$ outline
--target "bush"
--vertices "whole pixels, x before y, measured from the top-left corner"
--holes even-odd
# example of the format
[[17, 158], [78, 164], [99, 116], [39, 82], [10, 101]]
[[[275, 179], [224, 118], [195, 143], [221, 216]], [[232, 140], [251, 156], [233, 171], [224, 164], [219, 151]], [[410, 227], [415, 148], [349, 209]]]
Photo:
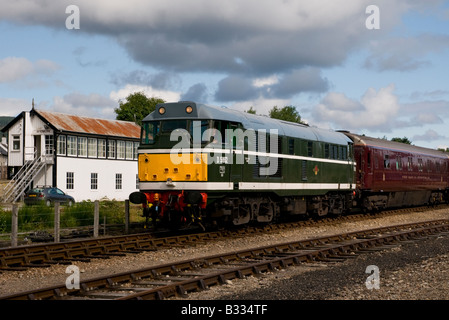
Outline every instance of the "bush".
[[38, 230], [49, 228], [53, 227], [54, 223], [54, 208], [43, 205], [37, 205], [35, 206], [24, 206], [19, 209], [18, 216], [18, 221], [19, 229], [23, 231]]

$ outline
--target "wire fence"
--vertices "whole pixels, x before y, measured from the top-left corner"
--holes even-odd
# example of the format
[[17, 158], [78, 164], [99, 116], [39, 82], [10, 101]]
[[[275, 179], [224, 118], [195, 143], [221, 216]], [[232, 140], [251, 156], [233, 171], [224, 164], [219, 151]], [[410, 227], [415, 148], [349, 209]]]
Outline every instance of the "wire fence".
[[43, 231], [53, 233], [54, 241], [59, 242], [62, 229], [73, 229], [86, 227], [93, 228], [93, 237], [99, 236], [101, 224], [105, 228], [106, 224], [124, 225], [125, 233], [128, 232], [130, 223], [135, 222], [139, 222], [138, 214], [134, 213], [130, 214], [130, 205], [128, 200], [123, 202], [113, 201], [103, 201], [85, 202], [77, 203], [71, 207], [62, 206], [58, 203], [51, 207], [43, 206], [20, 206], [17, 204], [13, 204], [11, 210], [0, 209], [0, 239], [4, 239], [11, 238], [11, 246], [17, 246], [19, 235], [28, 234], [31, 232], [41, 232]]

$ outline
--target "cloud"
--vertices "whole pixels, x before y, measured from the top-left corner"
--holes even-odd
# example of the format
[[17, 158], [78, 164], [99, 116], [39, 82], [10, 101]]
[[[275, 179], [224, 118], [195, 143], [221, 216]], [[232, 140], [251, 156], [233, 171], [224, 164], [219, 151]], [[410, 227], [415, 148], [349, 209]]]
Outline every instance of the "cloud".
[[417, 135], [413, 136], [412, 140], [415, 141], [425, 141], [429, 142], [437, 140], [446, 140], [449, 138], [441, 135], [434, 130], [430, 129], [429, 129], [422, 135]]
[[392, 84], [377, 91], [373, 88], [368, 89], [359, 101], [352, 99], [341, 93], [328, 93], [318, 105], [313, 109], [312, 113], [314, 121], [331, 123], [332, 127], [343, 128], [346, 130], [356, 131], [365, 130], [390, 132], [400, 111], [400, 105], [394, 92], [395, 86]]
[[180, 77], [174, 73], [166, 72], [151, 73], [143, 70], [134, 70], [129, 72], [116, 73], [112, 74], [111, 79], [112, 83], [118, 86], [133, 85], [137, 85], [150, 86], [157, 89], [167, 89], [171, 87], [179, 87], [181, 83]]
[[208, 94], [206, 85], [203, 83], [197, 83], [192, 86], [183, 94], [182, 94], [180, 99], [184, 101], [192, 101], [204, 103], [207, 103], [208, 99]]
[[391, 70], [400, 71], [408, 71], [431, 66], [429, 54], [434, 53], [439, 53], [449, 49], [449, 35], [423, 34], [415, 37], [395, 37], [382, 40], [373, 41], [370, 46], [372, 52], [370, 56], [365, 60], [364, 67], [381, 71]]
[[126, 98], [129, 94], [137, 92], [142, 92], [148, 97], [153, 97], [160, 98], [166, 101], [179, 101], [181, 94], [178, 92], [166, 90], [162, 90], [154, 88], [150, 86], [144, 86], [128, 84], [126, 86], [116, 91], [112, 91], [110, 94], [110, 98], [118, 103], [118, 101]]
[[296, 94], [303, 92], [324, 92], [328, 90], [329, 86], [328, 80], [321, 77], [321, 72], [318, 68], [308, 67], [303, 69], [295, 70], [286, 74], [280, 78], [278, 83], [273, 85], [270, 91], [275, 96], [281, 98], [289, 98]]
[[87, 94], [75, 93], [66, 94], [62, 97], [58, 96], [54, 96], [52, 104], [44, 103], [40, 103], [37, 108], [39, 108], [62, 113], [94, 117], [114, 119], [115, 117], [114, 108], [118, 107], [118, 103], [110, 98], [95, 93]]
[[28, 101], [24, 99], [10, 98], [1, 98], [0, 96], [1, 115], [4, 116], [16, 116], [23, 110], [27, 110], [31, 109], [32, 100]]
[[294, 95], [306, 92], [319, 93], [327, 91], [329, 87], [329, 81], [321, 76], [321, 71], [317, 68], [311, 67], [307, 67], [276, 76], [274, 75], [262, 78], [251, 78], [239, 75], [231, 75], [221, 80], [218, 84], [218, 88], [215, 94], [215, 99], [219, 101], [242, 101], [254, 99], [258, 97], [268, 99], [291, 99]]
[[[372, 37], [366, 37], [365, 21], [367, 17], [364, 9], [372, 3], [368, 0], [300, 1], [273, 0], [269, 1], [247, 0], [233, 0], [217, 2], [206, 0], [182, 0], [148, 1], [131, 0], [122, 2], [79, 0], [76, 5], [80, 8], [81, 27], [76, 32], [108, 35], [121, 44], [135, 61], [157, 68], [177, 72], [224, 72], [230, 74], [250, 74], [258, 77], [271, 75], [275, 73], [285, 73], [308, 66], [321, 68], [338, 65], [344, 62], [349, 52], [367, 44]], [[22, 0], [18, 1], [3, 1], [0, 19], [30, 25], [43, 25], [65, 31], [66, 7], [74, 1]], [[382, 34], [398, 21], [401, 14], [410, 8], [420, 5], [408, 0], [393, 2], [386, 0], [378, 0], [376, 4], [382, 8], [382, 29], [376, 34]]]
[[225, 78], [218, 82], [218, 88], [215, 94], [215, 99], [219, 101], [242, 101], [257, 98], [260, 92], [260, 88], [255, 87], [252, 80], [242, 76], [237, 75], [233, 75]]
[[22, 57], [7, 57], [0, 60], [0, 83], [9, 83], [13, 82], [22, 81], [34, 76], [39, 77], [52, 75], [56, 71], [61, 68], [59, 65], [49, 60], [38, 60], [34, 62]]

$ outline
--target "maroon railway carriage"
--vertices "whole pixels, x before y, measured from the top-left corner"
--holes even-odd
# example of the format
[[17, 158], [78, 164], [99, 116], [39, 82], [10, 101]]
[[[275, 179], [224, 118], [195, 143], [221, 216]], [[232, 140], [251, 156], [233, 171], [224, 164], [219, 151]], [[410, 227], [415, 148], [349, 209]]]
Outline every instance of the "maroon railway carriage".
[[355, 176], [357, 187], [357, 197], [358, 205], [368, 211], [394, 207], [423, 205], [427, 204], [431, 205], [448, 201], [449, 185], [449, 154], [439, 151], [381, 139], [372, 138], [344, 132], [354, 143], [354, 158], [356, 162], [356, 169]]

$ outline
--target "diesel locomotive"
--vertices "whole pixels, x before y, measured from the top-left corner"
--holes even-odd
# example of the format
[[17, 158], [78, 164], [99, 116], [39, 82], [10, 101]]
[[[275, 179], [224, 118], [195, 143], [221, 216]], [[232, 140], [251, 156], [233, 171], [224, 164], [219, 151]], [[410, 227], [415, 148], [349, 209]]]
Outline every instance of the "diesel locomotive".
[[201, 226], [212, 225], [241, 225], [253, 222], [267, 223], [291, 216], [308, 215], [314, 216], [339, 215], [355, 209], [370, 211], [391, 207], [409, 205], [432, 204], [448, 201], [449, 155], [442, 152], [356, 135], [348, 132], [327, 130], [213, 106], [186, 101], [158, 104], [155, 110], [143, 120], [141, 142], [138, 151], [138, 167], [139, 191], [130, 194], [130, 202], [143, 205], [143, 213], [154, 226], [162, 225], [176, 228], [196, 224]]

